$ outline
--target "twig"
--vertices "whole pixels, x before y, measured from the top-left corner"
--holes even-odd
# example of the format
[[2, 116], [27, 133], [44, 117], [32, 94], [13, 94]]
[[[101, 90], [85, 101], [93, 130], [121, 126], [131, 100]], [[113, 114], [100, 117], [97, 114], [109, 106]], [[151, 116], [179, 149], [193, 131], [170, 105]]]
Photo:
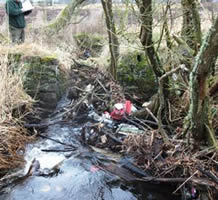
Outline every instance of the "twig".
[[208, 177], [212, 179], [217, 185], [218, 183], [218, 179], [212, 172], [203, 170], [201, 167], [197, 166], [196, 168], [203, 174], [204, 174]]
[[188, 180], [185, 178], [162, 178], [148, 177], [144, 177], [140, 179], [138, 179], [138, 180], [149, 182], [170, 183], [178, 183], [185, 182], [183, 181], [189, 182], [189, 181], [202, 186], [208, 186], [212, 187], [217, 188], [217, 184], [216, 186], [213, 182], [206, 180], [208, 179], [198, 178], [193, 178], [193, 177]]
[[144, 122], [146, 122], [152, 124], [156, 124], [156, 123], [149, 120], [141, 120], [136, 117], [133, 117], [133, 119], [138, 121], [139, 123], [145, 125], [143, 126], [147, 126], [145, 127], [149, 129], [149, 130], [153, 130], [153, 128], [152, 128], [148, 125]]
[[129, 119], [125, 116], [124, 115], [124, 119], [133, 124], [139, 127], [145, 131], [146, 131], [148, 130], [143, 127], [143, 126], [136, 122], [130, 119]]
[[47, 127], [61, 122], [65, 122], [63, 120], [60, 120], [51, 122], [46, 123], [34, 124], [24, 124], [24, 127], [27, 128], [39, 128], [37, 129], [47, 128]]
[[74, 151], [76, 150], [72, 148], [70, 149], [41, 149], [41, 151], [46, 152], [69, 152]]
[[107, 94], [108, 92], [108, 91], [98, 79], [95, 80], [99, 83], [99, 84], [104, 90]]
[[194, 155], [194, 158], [197, 158], [204, 155], [206, 156], [207, 154], [212, 153], [215, 149], [213, 146], [211, 147], [207, 147], [209, 148], [203, 149], [203, 150], [199, 152]]
[[123, 143], [122, 141], [111, 134], [103, 130], [101, 130], [103, 133], [115, 142], [120, 145], [124, 144]]
[[196, 171], [188, 178], [173, 192], [175, 194], [184, 184], [185, 186], [185, 182], [186, 184], [191, 178], [192, 180], [192, 178], [196, 173], [197, 175], [198, 170]]
[[60, 144], [71, 147], [75, 149], [76, 147], [71, 144], [68, 144], [55, 139], [49, 137], [41, 134], [39, 133], [37, 133], [38, 136], [44, 138], [48, 139], [49, 140], [53, 141]]
[[158, 120], [150, 110], [148, 107], [145, 107], [146, 110], [155, 121], [156, 123], [160, 123], [159, 122]]
[[182, 69], [186, 70], [185, 65], [180, 65], [180, 66], [176, 68], [171, 70], [171, 71], [165, 73], [160, 77], [158, 81], [159, 83], [159, 92], [158, 90], [159, 96], [159, 102], [160, 106], [158, 110], [157, 116], [158, 122], [157, 120], [158, 124], [158, 128], [162, 136], [165, 143], [169, 143], [169, 138], [167, 134], [163, 128], [162, 125], [162, 118], [161, 120], [162, 114], [162, 110], [164, 109], [165, 105], [164, 87], [164, 80], [171, 75], [176, 72]]

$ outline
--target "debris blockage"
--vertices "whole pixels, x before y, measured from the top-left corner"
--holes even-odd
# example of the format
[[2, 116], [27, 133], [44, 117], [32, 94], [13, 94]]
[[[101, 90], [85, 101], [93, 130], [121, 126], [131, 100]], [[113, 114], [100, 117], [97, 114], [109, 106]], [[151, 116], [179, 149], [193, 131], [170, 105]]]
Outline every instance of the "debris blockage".
[[[148, 119], [138, 118], [131, 114], [137, 110], [127, 98], [126, 100], [121, 86], [112, 80], [110, 76], [96, 68], [79, 63], [79, 61], [75, 61], [71, 74], [71, 85], [66, 96], [70, 99], [70, 103], [63, 109], [60, 112], [62, 122], [80, 121], [86, 117], [90, 119], [83, 127], [81, 132], [80, 139], [83, 144], [89, 146], [92, 150], [103, 149], [112, 154], [120, 155], [120, 157], [112, 160], [111, 164], [107, 165], [99, 162], [99, 168], [115, 174], [121, 178], [129, 181], [150, 182], [156, 184], [169, 184], [175, 187], [174, 193], [181, 195], [186, 199], [195, 199], [207, 193], [211, 195], [211, 199], [217, 199], [218, 179], [218, 159], [217, 152], [212, 148], [204, 148], [201, 150], [197, 149], [191, 140], [189, 144], [183, 139], [181, 139], [181, 129], [176, 129], [169, 137], [169, 143], [165, 144], [163, 139], [157, 128], [157, 122], [151, 120], [153, 116]], [[40, 124], [44, 128], [51, 124]], [[36, 128], [41, 128], [38, 124]], [[26, 125], [28, 128], [32, 125]], [[162, 127], [167, 129], [167, 126]]]

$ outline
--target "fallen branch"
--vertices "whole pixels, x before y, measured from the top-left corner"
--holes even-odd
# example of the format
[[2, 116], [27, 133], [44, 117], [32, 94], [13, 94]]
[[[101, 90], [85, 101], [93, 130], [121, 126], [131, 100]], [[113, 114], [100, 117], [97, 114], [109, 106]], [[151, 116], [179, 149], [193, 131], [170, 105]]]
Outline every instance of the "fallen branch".
[[143, 181], [157, 183], [180, 183], [185, 182], [185, 181], [194, 183], [200, 186], [205, 186], [209, 187], [208, 186], [218, 189], [218, 188], [217, 184], [215, 184], [207, 179], [201, 178], [192, 178], [187, 181], [187, 178], [161, 178], [149, 177], [145, 177], [137, 180], [141, 181], [139, 180]]
[[111, 139], [116, 143], [120, 145], [124, 144], [123, 143], [122, 141], [111, 134], [103, 130], [101, 130], [105, 135]]
[[72, 147], [72, 149], [76, 149], [78, 147], [73, 146], [72, 144], [68, 144], [55, 139], [49, 137], [41, 134], [39, 133], [37, 133], [37, 137], [38, 136], [42, 138], [45, 138], [49, 140], [53, 141], [62, 145]]
[[187, 182], [193, 178], [195, 174], [197, 174], [198, 171], [194, 171], [196, 172], [194, 173], [181, 184], [173, 193], [175, 194], [181, 187], [182, 189], [182, 185], [183, 187]]
[[41, 151], [46, 152], [68, 152], [75, 151], [75, 149], [71, 148], [69, 149], [41, 149]]
[[201, 173], [205, 175], [211, 179], [212, 179], [213, 182], [217, 184], [218, 184], [218, 179], [213, 173], [209, 171], [205, 171], [205, 170], [198, 166], [199, 167], [196, 167]]

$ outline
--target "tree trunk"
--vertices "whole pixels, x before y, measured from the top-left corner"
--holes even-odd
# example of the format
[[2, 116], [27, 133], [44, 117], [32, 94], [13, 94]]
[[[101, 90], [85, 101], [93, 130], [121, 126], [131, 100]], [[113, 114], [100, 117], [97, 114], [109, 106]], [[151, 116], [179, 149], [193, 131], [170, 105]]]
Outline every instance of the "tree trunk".
[[210, 116], [209, 92], [208, 89], [208, 79], [211, 73], [212, 68], [217, 59], [218, 53], [217, 48], [218, 50], [218, 16], [214, 24], [208, 33], [204, 41], [196, 58], [194, 66], [192, 71], [190, 75], [190, 91], [191, 95], [189, 112], [190, 128], [191, 132], [193, 136], [196, 141], [200, 141], [205, 138], [207, 138], [210, 145], [214, 145], [218, 148], [217, 142], [215, 138], [214, 132], [211, 125], [209, 116]]
[[66, 27], [66, 26], [70, 21], [72, 17], [73, 14], [78, 6], [82, 4], [85, 0], [71, 0], [71, 3], [63, 9], [57, 17], [54, 22], [45, 27], [45, 31], [48, 35], [52, 35], [57, 33], [61, 30]]
[[189, 46], [190, 47], [197, 53], [201, 44], [201, 27], [200, 18], [197, 6], [197, 0], [182, 0], [183, 16], [182, 36], [183, 38]]
[[156, 51], [155, 50], [153, 43], [152, 37], [153, 31], [152, 27], [153, 23], [152, 6], [152, 0], [136, 0], [136, 3], [139, 9], [140, 13], [141, 20], [142, 26], [141, 24], [140, 38], [141, 42], [144, 47], [149, 59], [152, 66], [154, 72], [157, 77], [161, 77], [164, 73], [164, 71], [160, 62], [160, 60]]
[[[140, 38], [141, 42], [150, 61], [151, 65], [152, 68], [158, 80], [159, 86], [158, 94], [159, 96], [159, 107], [157, 115], [158, 121], [159, 132], [160, 132], [166, 144], [167, 142], [168, 144], [168, 137], [164, 129], [163, 130], [162, 120], [163, 118], [167, 119], [166, 114], [167, 114], [166, 110], [166, 104], [165, 99], [167, 98], [168, 94], [168, 77], [162, 78], [164, 79], [161, 78], [165, 73], [157, 53], [155, 50], [152, 37], [153, 33], [153, 27], [152, 29], [153, 23], [152, 4], [152, 0], [136, 0], [136, 3], [139, 9], [140, 13], [141, 23], [142, 23], [141, 27]], [[162, 116], [163, 112], [162, 112], [165, 108], [165, 113], [164, 111], [165, 116], [164, 117]]]
[[116, 81], [117, 79], [117, 69], [119, 54], [119, 44], [118, 39], [116, 34], [116, 30], [113, 16], [112, 7], [112, 0], [101, 0], [102, 5], [105, 15], [105, 17], [107, 29], [109, 41], [109, 46], [111, 57], [110, 72], [112, 76]]

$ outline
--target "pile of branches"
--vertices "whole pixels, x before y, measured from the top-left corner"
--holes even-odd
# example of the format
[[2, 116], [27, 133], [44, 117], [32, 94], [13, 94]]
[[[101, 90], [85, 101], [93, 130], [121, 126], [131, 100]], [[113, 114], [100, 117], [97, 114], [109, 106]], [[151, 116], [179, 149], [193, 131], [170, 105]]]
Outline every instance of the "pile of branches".
[[194, 186], [197, 188], [210, 188], [214, 190], [214, 191], [218, 189], [218, 161], [218, 154], [215, 149], [211, 148], [206, 148], [200, 151], [190, 148], [193, 145], [188, 146], [183, 140], [171, 139], [169, 144], [165, 144], [161, 136], [156, 129], [140, 135], [134, 135], [130, 134], [124, 139], [122, 147], [124, 151], [134, 156], [136, 164], [145, 170], [149, 170], [153, 177], [153, 182], [172, 182], [181, 184], [179, 189], [186, 184], [190, 186]]
[[125, 98], [122, 89], [120, 85], [115, 83], [110, 75], [106, 72], [101, 71], [97, 68], [92, 67], [84, 64], [81, 64], [74, 60], [74, 65], [71, 71], [71, 81], [70, 85], [73, 85], [69, 89], [67, 97], [72, 101], [68, 108], [67, 115], [73, 117], [77, 116], [78, 112], [87, 112], [86, 108], [90, 105], [92, 105], [97, 113], [103, 113], [103, 112], [111, 109], [114, 104], [120, 102], [124, 102]]
[[[84, 126], [81, 135], [82, 142], [100, 148], [105, 148], [124, 154], [131, 155], [134, 159], [134, 164], [151, 175], [148, 177], [143, 177], [143, 181], [147, 181], [157, 183], [175, 183], [179, 185], [175, 192], [179, 191], [185, 186], [202, 190], [208, 189], [214, 195], [216, 190], [218, 189], [218, 161], [218, 153], [212, 148], [205, 148], [201, 150], [195, 146], [194, 142], [190, 140], [188, 145], [187, 141], [171, 136], [170, 139], [170, 143], [166, 144], [155, 126], [155, 121], [153, 121], [153, 128], [151, 128], [150, 124], [146, 124], [147, 122], [152, 123], [148, 120], [138, 119], [136, 117], [126, 116], [123, 120], [115, 122], [113, 127], [108, 128], [103, 121], [91, 124], [89, 123]], [[122, 88], [112, 80], [110, 76], [102, 72], [98, 69], [75, 62], [75, 65], [72, 69], [72, 87], [68, 94], [72, 101], [71, 106], [68, 107], [65, 117], [74, 116], [74, 119], [78, 118], [79, 114], [86, 112], [87, 114], [90, 105], [93, 105], [93, 110], [97, 113], [103, 113], [105, 110], [110, 111], [113, 103], [121, 102], [125, 101]], [[131, 133], [127, 132], [124, 134], [119, 134], [118, 125], [122, 122], [134, 125], [140, 129], [144, 133]], [[181, 130], [175, 130], [175, 135], [180, 135]]]

